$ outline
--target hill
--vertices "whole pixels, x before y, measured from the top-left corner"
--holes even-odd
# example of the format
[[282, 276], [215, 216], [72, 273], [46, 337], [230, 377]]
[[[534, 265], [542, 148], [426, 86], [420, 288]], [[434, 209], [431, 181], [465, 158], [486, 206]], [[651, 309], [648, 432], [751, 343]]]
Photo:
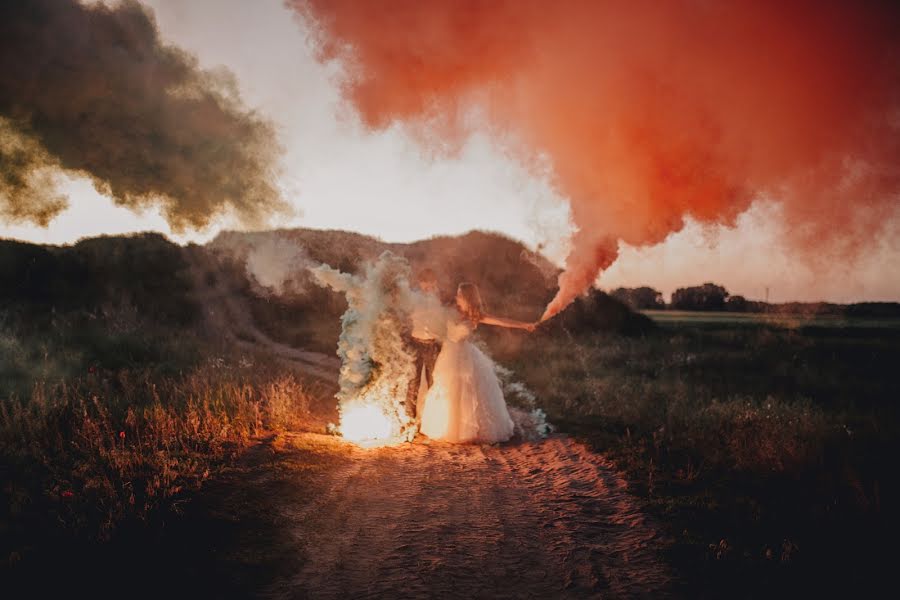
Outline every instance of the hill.
[[[499, 234], [475, 231], [459, 236], [441, 236], [410, 243], [389, 243], [358, 233], [334, 230], [292, 229], [253, 233], [223, 232], [206, 246], [222, 257], [246, 263], [254, 249], [284, 247], [285, 243], [292, 243], [303, 250], [311, 263], [325, 263], [346, 272], [357, 272], [364, 261], [374, 259], [386, 250], [408, 258], [414, 274], [425, 267], [435, 271], [444, 301], [450, 301], [459, 282], [472, 281], [478, 284], [485, 300], [493, 310], [513, 313], [522, 318], [537, 318], [529, 310], [539, 313], [552, 295], [558, 269], [542, 256], [527, 249], [520, 243]], [[305, 272], [303, 263], [285, 269], [285, 278], [293, 279], [293, 290], [307, 294], [310, 281]]]
[[[47, 246], [0, 239], [0, 395], [13, 391], [25, 395], [34, 380], [61, 380], [96, 367], [111, 369], [151, 366], [168, 371], [181, 371], [212, 355], [272, 343], [333, 354], [340, 326], [338, 316], [346, 309], [342, 296], [311, 284], [305, 265], [324, 262], [351, 273], [386, 250], [407, 257], [415, 271], [430, 266], [437, 274], [443, 297], [449, 303], [459, 281], [477, 282], [490, 311], [526, 320], [536, 319], [554, 292], [557, 270], [549, 261], [513, 240], [497, 234], [476, 231], [460, 236], [443, 236], [406, 244], [389, 243], [353, 232], [302, 229], [250, 233], [224, 232], [207, 245], [178, 246], [156, 233], [90, 238], [68, 246]], [[595, 330], [644, 331], [650, 321], [596, 291], [580, 301], [548, 328], [550, 334], [564, 326], [570, 331]], [[259, 262], [285, 284], [276, 292], [261, 285], [247, 261], [251, 254], [262, 250]]]
[[28, 396], [35, 381], [58, 381], [82, 374], [97, 365], [116, 370], [129, 367], [152, 364], [155, 368], [176, 370], [196, 360], [198, 355], [191, 338], [176, 333], [195, 328], [201, 321], [200, 305], [195, 301], [189, 263], [184, 249], [155, 234], [142, 234], [133, 236], [86, 239], [71, 246], [44, 246], [0, 239], [0, 397], [12, 392]]

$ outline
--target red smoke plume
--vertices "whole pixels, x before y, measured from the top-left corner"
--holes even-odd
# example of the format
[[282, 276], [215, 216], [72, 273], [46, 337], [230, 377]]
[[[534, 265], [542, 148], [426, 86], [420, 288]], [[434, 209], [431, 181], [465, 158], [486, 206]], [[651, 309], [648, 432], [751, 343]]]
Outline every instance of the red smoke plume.
[[729, 224], [759, 196], [782, 202], [798, 248], [822, 245], [845, 252], [859, 249], [897, 215], [900, 180], [900, 23], [894, 3], [869, 1], [738, 1], [440, 0], [300, 0], [290, 3], [315, 26], [323, 59], [339, 58], [348, 66], [345, 93], [370, 127], [383, 127], [397, 120], [422, 126], [440, 142], [466, 133], [473, 107], [488, 119], [487, 127], [520, 140], [525, 162], [541, 154], [551, 161], [556, 185], [570, 201], [577, 232], [558, 294], [544, 316], [552, 316], [588, 287], [616, 258], [619, 241], [634, 245], [656, 244], [681, 228], [687, 215], [703, 222]]

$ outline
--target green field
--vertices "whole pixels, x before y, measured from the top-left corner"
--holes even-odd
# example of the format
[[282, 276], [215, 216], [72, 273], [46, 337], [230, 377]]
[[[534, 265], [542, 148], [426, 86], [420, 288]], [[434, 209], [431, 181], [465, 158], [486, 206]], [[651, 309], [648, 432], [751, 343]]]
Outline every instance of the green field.
[[750, 326], [767, 325], [788, 328], [815, 327], [853, 328], [857, 327], [868, 328], [900, 328], [900, 319], [882, 318], [852, 317], [833, 315], [819, 315], [760, 313], [749, 313], [718, 311], [647, 310], [641, 312], [659, 324], [666, 325], [711, 326]]

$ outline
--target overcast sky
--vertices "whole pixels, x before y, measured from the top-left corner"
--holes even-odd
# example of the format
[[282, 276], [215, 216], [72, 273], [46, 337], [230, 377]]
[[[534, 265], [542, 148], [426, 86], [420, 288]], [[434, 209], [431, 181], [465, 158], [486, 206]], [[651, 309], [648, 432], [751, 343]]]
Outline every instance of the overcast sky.
[[[500, 231], [534, 247], [539, 244], [555, 260], [563, 258], [568, 227], [566, 205], [545, 179], [528, 172], [482, 135], [470, 140], [457, 157], [428, 157], [411, 137], [398, 128], [373, 133], [362, 129], [349, 108], [341, 103], [337, 84], [339, 65], [321, 65], [315, 60], [302, 24], [276, 0], [146, 0], [154, 10], [163, 38], [197, 55], [203, 68], [226, 67], [236, 75], [244, 101], [276, 122], [285, 153], [281, 186], [299, 214], [290, 220], [275, 225], [355, 230], [391, 241], [409, 241], [439, 234], [453, 234], [475, 229]], [[657, 247], [642, 249], [624, 248], [621, 258], [599, 279], [602, 288], [648, 284], [669, 294], [677, 287], [711, 281], [724, 284], [733, 293], [762, 299], [768, 286], [770, 300], [900, 300], [900, 252], [895, 238], [884, 240], [881, 250], [852, 265], [835, 258], [815, 278], [808, 268], [792, 262], [779, 242], [777, 205], [757, 205], [741, 218], [736, 229], [704, 229], [692, 224]], [[88, 236], [146, 230], [162, 231], [181, 242], [209, 240], [220, 228], [236, 226], [226, 219], [206, 231], [174, 236], [158, 212], [134, 213], [97, 194], [85, 180], [70, 180], [65, 187], [72, 205], [46, 228], [0, 225], [0, 236], [46, 243], [67, 243]]]

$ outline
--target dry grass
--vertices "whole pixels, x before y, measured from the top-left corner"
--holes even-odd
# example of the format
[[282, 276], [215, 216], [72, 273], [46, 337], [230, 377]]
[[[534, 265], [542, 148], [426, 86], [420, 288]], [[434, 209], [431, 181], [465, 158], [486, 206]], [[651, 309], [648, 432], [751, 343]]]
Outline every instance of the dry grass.
[[135, 520], [147, 522], [177, 509], [187, 491], [195, 489], [261, 434], [288, 428], [302, 428], [309, 415], [309, 397], [303, 385], [289, 374], [254, 374], [251, 366], [231, 368], [217, 360], [189, 374], [178, 378], [155, 378], [141, 372], [93, 373], [74, 382], [36, 385], [30, 399], [0, 402], [0, 459], [4, 471], [0, 519], [10, 546], [3, 549], [14, 559], [42, 538], [38, 530], [51, 526], [81, 537], [108, 539], [122, 522]]

